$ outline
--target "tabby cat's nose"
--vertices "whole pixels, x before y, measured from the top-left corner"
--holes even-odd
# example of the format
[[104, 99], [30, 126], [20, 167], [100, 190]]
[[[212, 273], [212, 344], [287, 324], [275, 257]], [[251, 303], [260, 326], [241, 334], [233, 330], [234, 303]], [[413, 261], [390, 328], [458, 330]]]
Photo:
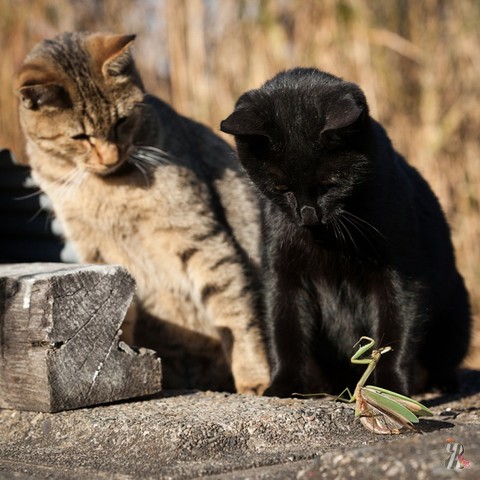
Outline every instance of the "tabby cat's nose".
[[301, 220], [303, 225], [311, 225], [315, 224], [319, 222], [317, 214], [315, 208], [314, 208], [310, 206], [303, 206], [300, 211]]

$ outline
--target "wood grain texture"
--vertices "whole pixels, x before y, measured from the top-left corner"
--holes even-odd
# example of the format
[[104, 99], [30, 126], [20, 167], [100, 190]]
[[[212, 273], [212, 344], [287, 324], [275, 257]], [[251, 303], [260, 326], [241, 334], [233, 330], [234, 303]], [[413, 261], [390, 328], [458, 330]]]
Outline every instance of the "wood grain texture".
[[134, 350], [119, 340], [119, 329], [134, 293], [135, 283], [126, 270], [118, 266], [76, 265], [48, 263], [0, 265], [0, 408], [53, 412], [157, 393], [161, 388], [161, 365], [154, 352], [146, 349]]

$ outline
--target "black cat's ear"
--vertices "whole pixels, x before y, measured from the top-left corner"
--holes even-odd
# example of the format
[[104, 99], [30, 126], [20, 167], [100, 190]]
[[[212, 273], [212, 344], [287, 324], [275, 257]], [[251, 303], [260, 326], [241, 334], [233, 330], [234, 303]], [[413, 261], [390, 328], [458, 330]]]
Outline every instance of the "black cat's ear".
[[220, 130], [225, 133], [237, 136], [261, 136], [269, 138], [269, 136], [264, 127], [260, 118], [254, 111], [245, 108], [241, 108], [236, 110], [220, 123]]
[[55, 73], [49, 70], [46, 66], [38, 64], [30, 64], [26, 63], [20, 70], [17, 76], [16, 82], [18, 95], [23, 106], [28, 109], [37, 110], [46, 106], [60, 108], [69, 108], [73, 105], [67, 92], [61, 85], [56, 82]]
[[365, 109], [365, 107], [356, 100], [350, 92], [329, 105], [327, 111], [326, 118], [326, 122], [322, 132], [346, 127], [356, 122]]
[[91, 35], [86, 42], [87, 48], [91, 55], [94, 63], [104, 76], [117, 76], [128, 75], [133, 68], [133, 61], [130, 54], [129, 49], [137, 35], [129, 35], [107, 34], [96, 33]]

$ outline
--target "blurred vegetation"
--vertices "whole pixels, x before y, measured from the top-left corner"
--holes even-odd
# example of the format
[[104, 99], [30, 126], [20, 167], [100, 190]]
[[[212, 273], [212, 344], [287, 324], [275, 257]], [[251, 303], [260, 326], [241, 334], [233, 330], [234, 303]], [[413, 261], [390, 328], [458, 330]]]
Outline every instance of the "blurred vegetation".
[[11, 148], [22, 158], [22, 142], [18, 126], [12, 80], [25, 55], [37, 41], [67, 30], [92, 30], [137, 33], [135, 56], [148, 90], [169, 102], [180, 112], [204, 122], [217, 131], [220, 120], [230, 113], [238, 96], [247, 89], [257, 87], [278, 71], [295, 66], [315, 66], [359, 84], [366, 93], [373, 115], [385, 125], [397, 149], [424, 174], [439, 197], [451, 224], [459, 265], [470, 289], [476, 322], [474, 345], [469, 364], [480, 367], [480, 251], [480, 107], [480, 2], [476, 0], [450, 1], [444, 0], [125, 0], [0, 0], [0, 146]]

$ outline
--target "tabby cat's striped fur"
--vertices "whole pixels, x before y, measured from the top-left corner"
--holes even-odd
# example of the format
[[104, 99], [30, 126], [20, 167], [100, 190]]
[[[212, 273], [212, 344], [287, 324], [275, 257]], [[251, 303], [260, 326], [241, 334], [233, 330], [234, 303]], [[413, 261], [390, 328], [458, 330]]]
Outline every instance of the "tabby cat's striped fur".
[[[143, 345], [156, 347], [164, 358], [167, 387], [227, 388], [221, 358], [209, 371], [202, 368], [198, 358], [206, 355], [203, 350], [221, 346], [232, 372], [237, 391], [261, 393], [268, 384], [269, 372], [265, 349], [259, 324], [254, 279], [259, 260], [259, 212], [257, 204], [229, 146], [205, 127], [179, 115], [162, 101], [145, 93], [129, 50], [134, 36], [91, 33], [66, 33], [37, 45], [28, 56], [18, 75], [21, 124], [27, 140], [27, 151], [34, 178], [51, 199], [56, 213], [84, 262], [123, 264], [136, 278], [140, 311], [161, 336], [157, 341], [137, 323], [136, 330]], [[196, 352], [196, 361], [189, 361], [188, 350]]]

